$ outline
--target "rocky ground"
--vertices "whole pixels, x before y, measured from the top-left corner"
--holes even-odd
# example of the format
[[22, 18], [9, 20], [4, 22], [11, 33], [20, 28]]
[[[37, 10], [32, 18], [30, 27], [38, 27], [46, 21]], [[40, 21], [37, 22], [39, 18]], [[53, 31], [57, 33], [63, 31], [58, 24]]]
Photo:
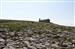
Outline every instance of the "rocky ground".
[[42, 33], [42, 35], [39, 31], [37, 35], [37, 32], [35, 32], [30, 29], [25, 29], [18, 32], [14, 32], [16, 31], [11, 32], [7, 31], [7, 32], [0, 31], [0, 49], [75, 49], [75, 32], [67, 32], [67, 31], [55, 33], [56, 32], [45, 31], [41, 31]]

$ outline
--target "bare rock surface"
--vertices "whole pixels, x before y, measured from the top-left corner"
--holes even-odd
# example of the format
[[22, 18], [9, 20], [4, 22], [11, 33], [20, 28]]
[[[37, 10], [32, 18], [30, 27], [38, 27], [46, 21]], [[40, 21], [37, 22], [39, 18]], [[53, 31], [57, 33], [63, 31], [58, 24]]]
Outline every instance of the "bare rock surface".
[[75, 33], [73, 32], [58, 32], [58, 33], [46, 31], [44, 33], [43, 31], [41, 35], [40, 33], [38, 34], [33, 31], [29, 29], [25, 30], [27, 29], [21, 31], [15, 32], [16, 31], [12, 32], [7, 32], [9, 31], [5, 32], [2, 32], [4, 31], [0, 32], [0, 49], [75, 49]]

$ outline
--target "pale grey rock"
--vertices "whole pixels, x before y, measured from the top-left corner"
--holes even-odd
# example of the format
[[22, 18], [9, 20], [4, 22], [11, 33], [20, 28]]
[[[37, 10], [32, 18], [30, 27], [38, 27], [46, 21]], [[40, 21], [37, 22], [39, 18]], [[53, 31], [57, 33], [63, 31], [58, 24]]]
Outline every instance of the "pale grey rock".
[[0, 37], [0, 42], [4, 42], [5, 40]]
[[15, 48], [11, 46], [7, 46], [2, 49], [15, 49]]
[[27, 47], [23, 47], [23, 49], [27, 49]]
[[14, 36], [15, 34], [15, 32], [13, 32], [9, 33], [10, 36]]

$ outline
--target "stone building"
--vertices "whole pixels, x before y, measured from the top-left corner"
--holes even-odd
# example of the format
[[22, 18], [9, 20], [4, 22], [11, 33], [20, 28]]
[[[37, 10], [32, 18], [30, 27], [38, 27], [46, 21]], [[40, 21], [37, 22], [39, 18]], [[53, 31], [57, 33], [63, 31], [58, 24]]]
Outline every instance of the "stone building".
[[50, 19], [42, 19], [44, 20], [39, 19], [39, 22], [43, 22], [50, 23]]

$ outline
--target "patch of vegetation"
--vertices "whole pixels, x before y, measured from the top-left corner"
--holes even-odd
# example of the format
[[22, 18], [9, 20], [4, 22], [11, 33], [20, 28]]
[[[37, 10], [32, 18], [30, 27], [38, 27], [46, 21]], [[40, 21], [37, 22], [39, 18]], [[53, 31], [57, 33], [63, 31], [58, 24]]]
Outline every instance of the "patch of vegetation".
[[[58, 32], [68, 31], [71, 32], [75, 32], [75, 27], [66, 26], [62, 26], [49, 22], [51, 23], [39, 22], [27, 21], [14, 20], [0, 20], [0, 28], [9, 28], [10, 31], [19, 31], [25, 28], [31, 28], [33, 31], [38, 32], [42, 31], [40, 32], [45, 31]], [[40, 34], [40, 33], [39, 32], [39, 34]]]

